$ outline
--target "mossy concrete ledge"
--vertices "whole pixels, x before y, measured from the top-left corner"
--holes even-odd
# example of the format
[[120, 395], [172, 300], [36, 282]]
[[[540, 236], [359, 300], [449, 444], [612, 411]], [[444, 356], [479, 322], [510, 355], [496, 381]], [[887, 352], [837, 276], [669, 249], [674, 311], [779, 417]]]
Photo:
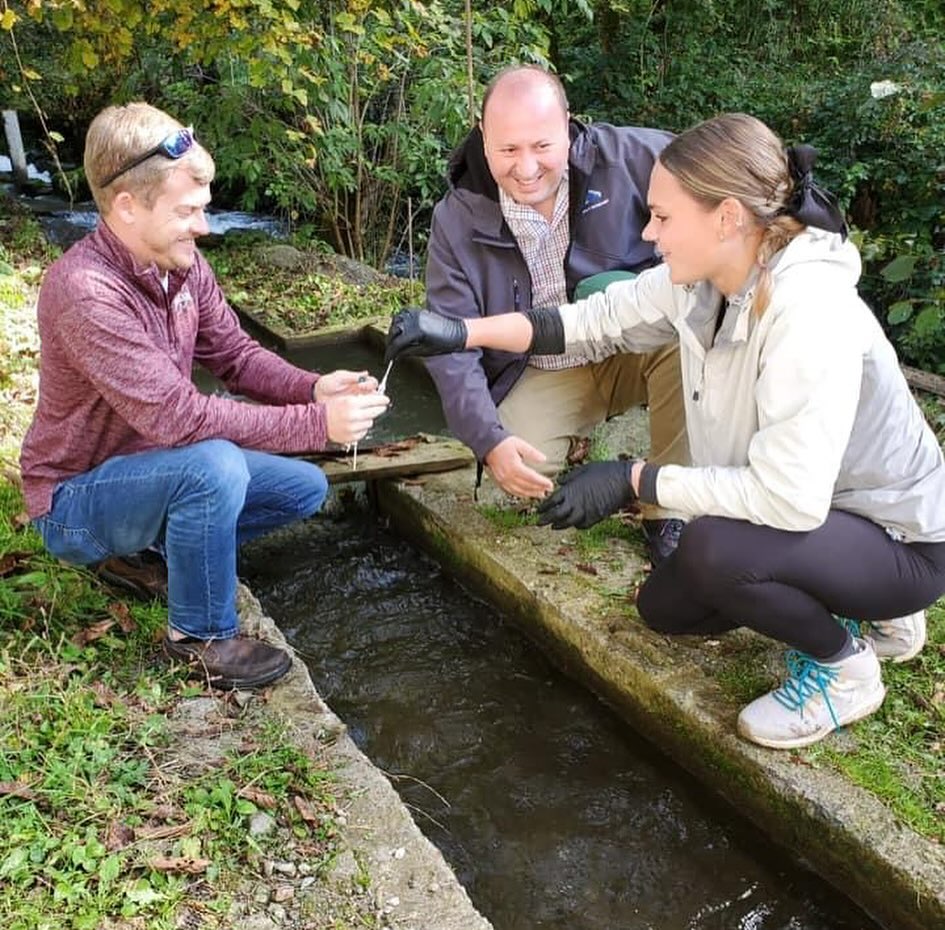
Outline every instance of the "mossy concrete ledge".
[[[945, 849], [902, 825], [877, 798], [833, 771], [807, 764], [795, 753], [766, 750], [738, 739], [734, 727], [739, 705], [720, 684], [720, 651], [727, 650], [734, 663], [780, 664], [781, 651], [746, 631], [727, 635], [722, 643], [689, 637], [666, 638], [644, 628], [633, 607], [630, 593], [640, 577], [640, 553], [624, 540], [612, 539], [603, 553], [587, 554], [576, 543], [576, 530], [557, 533], [538, 526], [497, 527], [472, 501], [473, 471], [466, 469], [408, 483], [380, 482], [376, 499], [397, 530], [433, 555], [456, 577], [494, 603], [543, 646], [566, 672], [595, 691], [641, 733], [890, 930], [931, 930], [945, 927]], [[848, 732], [830, 738], [853, 739]]]

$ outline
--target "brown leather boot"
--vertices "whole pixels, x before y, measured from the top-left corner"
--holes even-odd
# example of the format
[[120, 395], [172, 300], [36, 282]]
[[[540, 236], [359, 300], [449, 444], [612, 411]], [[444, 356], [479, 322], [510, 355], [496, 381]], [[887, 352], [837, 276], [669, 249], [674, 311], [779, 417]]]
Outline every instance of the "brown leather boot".
[[165, 635], [163, 646], [166, 655], [170, 658], [189, 665], [195, 676], [208, 679], [212, 686], [222, 690], [259, 688], [280, 678], [291, 668], [292, 661], [290, 655], [284, 651], [261, 641], [241, 636], [223, 640], [199, 640], [191, 638], [176, 641]]
[[145, 600], [157, 599], [166, 604], [168, 590], [167, 567], [163, 559], [155, 552], [146, 551], [125, 556], [113, 556], [92, 567], [93, 571], [104, 581], [110, 585], [119, 588]]

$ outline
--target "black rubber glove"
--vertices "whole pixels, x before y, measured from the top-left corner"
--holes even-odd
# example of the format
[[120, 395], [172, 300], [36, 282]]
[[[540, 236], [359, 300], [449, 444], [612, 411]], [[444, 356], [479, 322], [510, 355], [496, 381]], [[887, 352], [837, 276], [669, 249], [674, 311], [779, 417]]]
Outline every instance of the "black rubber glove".
[[637, 498], [630, 482], [633, 461], [620, 460], [592, 463], [573, 469], [560, 480], [558, 488], [538, 506], [540, 525], [550, 524], [554, 530], [570, 527], [585, 529], [632, 503]]
[[466, 349], [467, 328], [463, 321], [415, 308], [408, 308], [395, 314], [389, 328], [384, 360], [385, 364], [393, 360], [408, 356], [427, 356], [447, 354]]

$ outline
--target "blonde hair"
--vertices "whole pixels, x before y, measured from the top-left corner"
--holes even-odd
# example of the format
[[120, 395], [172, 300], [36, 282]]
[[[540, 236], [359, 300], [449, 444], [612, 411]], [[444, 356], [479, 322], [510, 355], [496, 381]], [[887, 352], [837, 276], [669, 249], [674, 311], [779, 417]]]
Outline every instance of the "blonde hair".
[[180, 159], [172, 159], [156, 156], [125, 172], [105, 187], [101, 184], [126, 164], [158, 144], [169, 135], [185, 127], [174, 118], [147, 103], [135, 102], [120, 106], [110, 106], [99, 113], [90, 124], [86, 137], [84, 157], [85, 174], [98, 209], [102, 215], [107, 214], [116, 195], [123, 190], [132, 193], [150, 207], [159, 193], [169, 173], [176, 167], [186, 167], [197, 184], [209, 184], [214, 177], [215, 165], [209, 153], [196, 142]]
[[659, 161], [694, 199], [711, 209], [729, 197], [739, 201], [763, 231], [757, 258], [760, 271], [752, 311], [761, 316], [770, 302], [772, 283], [769, 260], [807, 227], [783, 211], [795, 188], [784, 146], [776, 134], [758, 119], [743, 113], [729, 113], [710, 119], [680, 134], [659, 154]]

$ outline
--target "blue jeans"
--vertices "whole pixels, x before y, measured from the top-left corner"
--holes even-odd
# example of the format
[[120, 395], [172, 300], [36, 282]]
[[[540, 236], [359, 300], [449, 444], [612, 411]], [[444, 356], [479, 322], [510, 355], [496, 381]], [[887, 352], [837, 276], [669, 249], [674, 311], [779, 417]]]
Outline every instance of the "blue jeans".
[[237, 551], [240, 544], [320, 510], [329, 489], [323, 470], [308, 462], [240, 448], [226, 440], [210, 440], [183, 447], [113, 457], [90, 471], [61, 482], [55, 490], [51, 510], [34, 521], [49, 552], [66, 561], [87, 566], [115, 555], [129, 555], [154, 545], [164, 551], [167, 560], [169, 626], [180, 632], [199, 639], [229, 639], [238, 633], [238, 621], [235, 604]]

